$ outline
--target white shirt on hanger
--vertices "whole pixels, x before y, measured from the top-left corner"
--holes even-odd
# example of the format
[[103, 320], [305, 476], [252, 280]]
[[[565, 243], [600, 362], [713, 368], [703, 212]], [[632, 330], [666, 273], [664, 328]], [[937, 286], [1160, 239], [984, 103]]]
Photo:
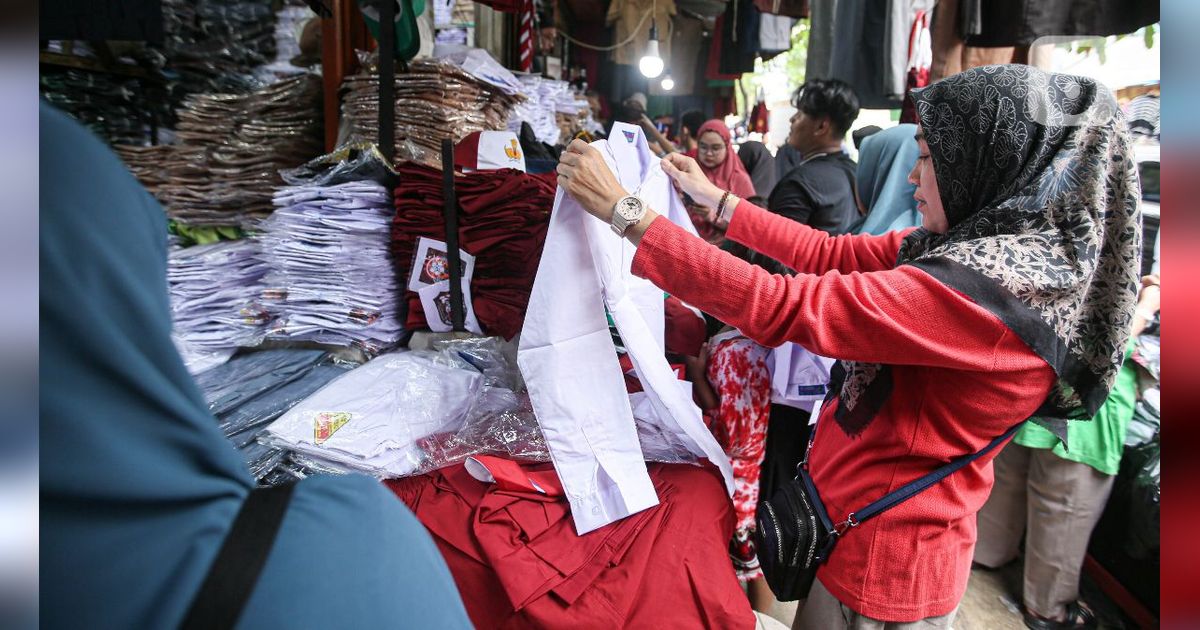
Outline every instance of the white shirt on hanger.
[[[702, 421], [700, 411], [680, 384], [664, 358], [664, 293], [647, 280], [634, 277], [630, 270], [636, 248], [626, 240], [615, 236], [608, 225], [587, 213], [559, 188], [521, 336], [518, 360], [534, 409], [571, 507], [578, 534], [583, 534], [659, 503], [646, 469], [624, 381], [604, 313], [607, 306], [650, 401], [659, 426], [674, 435], [696, 455], [710, 459], [721, 470], [729, 493], [734, 488], [729, 461]], [[593, 143], [624, 188], [673, 221], [695, 233], [688, 214], [657, 158], [652, 155], [640, 127], [616, 123], [609, 140]]]

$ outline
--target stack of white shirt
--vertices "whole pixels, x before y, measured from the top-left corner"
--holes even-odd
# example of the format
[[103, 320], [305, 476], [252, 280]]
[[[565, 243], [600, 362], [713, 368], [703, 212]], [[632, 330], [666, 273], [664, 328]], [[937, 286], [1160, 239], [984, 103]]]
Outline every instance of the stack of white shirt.
[[239, 346], [256, 345], [263, 337], [267, 314], [256, 304], [261, 288], [261, 281], [267, 266], [258, 258], [259, 244], [248, 239], [175, 249], [170, 252], [167, 272], [175, 338], [183, 345], [200, 352], [228, 351]]
[[273, 197], [277, 209], [264, 224], [262, 256], [271, 269], [265, 280], [264, 300], [275, 317], [270, 330], [271, 337], [310, 340], [338, 345], [357, 346], [373, 354], [396, 345], [402, 333], [402, 324], [398, 321], [395, 272], [389, 253], [391, 219], [394, 212], [389, 191], [378, 183], [367, 181], [324, 186], [304, 185], [281, 188]]
[[518, 76], [522, 88], [521, 92], [528, 100], [515, 106], [513, 113], [509, 120], [509, 129], [519, 134], [522, 122], [528, 122], [533, 129], [538, 140], [547, 144], [555, 145], [570, 138], [563, 139], [557, 118], [558, 113], [575, 116], [588, 109], [587, 100], [578, 100], [568, 82], [544, 78], [534, 75], [523, 74]]

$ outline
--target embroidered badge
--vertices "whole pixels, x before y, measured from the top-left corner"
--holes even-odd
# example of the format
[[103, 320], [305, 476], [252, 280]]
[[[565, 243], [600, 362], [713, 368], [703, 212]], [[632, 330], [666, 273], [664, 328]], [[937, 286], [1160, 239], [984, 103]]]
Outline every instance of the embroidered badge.
[[509, 145], [504, 148], [505, 153], [509, 160], [515, 162], [521, 160], [522, 156], [518, 142], [516, 139], [512, 139]]
[[636, 133], [632, 131], [623, 131], [625, 137], [630, 144], [634, 143], [637, 137]]
[[348, 412], [321, 412], [316, 415], [314, 422], [314, 440], [317, 445], [322, 444], [332, 437], [332, 435], [351, 420], [352, 414]]

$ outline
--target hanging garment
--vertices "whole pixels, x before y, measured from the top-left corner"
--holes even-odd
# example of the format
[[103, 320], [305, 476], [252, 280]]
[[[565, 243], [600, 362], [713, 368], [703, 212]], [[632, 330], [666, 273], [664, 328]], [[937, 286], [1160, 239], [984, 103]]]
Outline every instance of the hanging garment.
[[[732, 492], [730, 463], [703, 423], [698, 407], [679, 386], [664, 357], [664, 309], [662, 291], [629, 273], [636, 247], [613, 234], [609, 226], [591, 216], [559, 188], [520, 341], [518, 360], [533, 406], [569, 500], [578, 533], [583, 534], [659, 503], [645, 468], [623, 376], [604, 313], [607, 307], [663, 429], [674, 434], [696, 455], [707, 458], [720, 468]], [[616, 122], [609, 140], [593, 143], [624, 187], [679, 225], [690, 226], [687, 213], [639, 127]]]
[[838, 0], [810, 0], [810, 28], [806, 62], [805, 79], [822, 79], [832, 77], [831, 71], [833, 56], [835, 15], [837, 11]]
[[[904, 99], [914, 56], [920, 50], [915, 47], [922, 45], [919, 41], [913, 43], [917, 34], [915, 30], [922, 21], [922, 16], [930, 16], [937, 4], [936, 0], [888, 0], [884, 38], [882, 66], [883, 70], [881, 90], [887, 95], [900, 99]], [[931, 51], [923, 65], [927, 67], [932, 60]], [[924, 28], [928, 29], [927, 17]]]
[[754, 4], [761, 12], [782, 17], [792, 18], [793, 24], [796, 19], [809, 17], [809, 0], [754, 0]]
[[721, 33], [719, 69], [722, 74], [736, 75], [739, 79], [741, 74], [755, 71], [755, 60], [758, 56], [760, 39], [759, 30], [760, 22], [759, 11], [750, 0], [730, 0], [729, 5], [718, 26], [717, 32]]
[[797, 20], [791, 17], [763, 12], [759, 18], [759, 48], [760, 56], [766, 61], [791, 49], [791, 32]]
[[929, 23], [929, 14], [924, 11], [919, 11], [912, 25], [908, 49], [909, 51], [904, 101], [900, 119], [900, 123], [917, 123], [917, 117], [914, 103], [910, 96], [912, 90], [928, 85], [930, 81], [930, 71], [932, 63], [932, 41]]
[[1126, 0], [1037, 0], [1001, 0], [980, 3], [977, 16], [980, 30], [966, 37], [966, 43], [973, 47], [998, 47], [1027, 46], [1035, 43], [1038, 38], [1052, 36], [1075, 36], [1098, 37], [1131, 33], [1142, 27], [1159, 22], [1159, 2], [1130, 2]]
[[[837, 33], [833, 41], [829, 74], [827, 78], [835, 78], [846, 82], [852, 87], [859, 100], [861, 109], [899, 109], [901, 94], [889, 94], [885, 87], [885, 78], [889, 73], [884, 54], [888, 47], [889, 0], [863, 0], [859, 2], [838, 2], [834, 24]], [[897, 62], [902, 76], [905, 59], [902, 55]]]

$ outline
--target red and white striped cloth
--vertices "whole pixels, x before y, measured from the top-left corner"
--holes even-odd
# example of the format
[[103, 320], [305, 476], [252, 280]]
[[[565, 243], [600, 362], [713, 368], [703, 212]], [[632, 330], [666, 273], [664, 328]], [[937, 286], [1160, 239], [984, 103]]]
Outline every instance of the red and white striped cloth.
[[525, 0], [520, 11], [519, 46], [519, 69], [523, 72], [531, 72], [533, 67], [534, 43], [534, 14], [535, 8], [533, 0]]

